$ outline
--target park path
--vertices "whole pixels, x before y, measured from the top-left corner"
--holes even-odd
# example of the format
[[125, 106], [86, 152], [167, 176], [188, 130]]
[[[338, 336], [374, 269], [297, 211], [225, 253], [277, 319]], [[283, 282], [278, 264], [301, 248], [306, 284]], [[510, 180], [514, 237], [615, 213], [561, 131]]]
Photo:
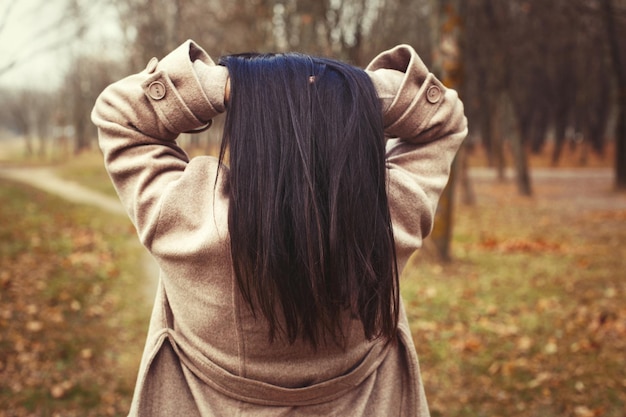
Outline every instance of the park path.
[[61, 197], [71, 202], [81, 204], [85, 204], [97, 207], [102, 210], [111, 213], [124, 215], [125, 212], [119, 200], [87, 188], [77, 183], [58, 177], [52, 168], [42, 167], [30, 168], [0, 167], [0, 176], [28, 184], [47, 192]]
[[[27, 184], [74, 203], [94, 206], [105, 212], [125, 216], [126, 212], [118, 199], [90, 189], [79, 184], [62, 178], [56, 175], [54, 169], [46, 167], [0, 167], [0, 176]], [[141, 266], [145, 276], [144, 296], [151, 303], [154, 299], [158, 281], [159, 269], [151, 255], [144, 249], [141, 260]]]
[[[565, 212], [570, 211], [617, 211], [626, 210], [626, 193], [614, 191], [614, 171], [610, 168], [532, 168], [530, 173], [533, 192], [532, 200], [537, 208], [546, 206], [559, 208]], [[472, 186], [478, 189], [481, 185], [492, 184], [505, 185], [509, 187], [502, 195], [504, 199], [517, 197], [517, 190], [515, 186], [515, 174], [512, 168], [506, 170], [505, 174], [506, 182], [500, 182], [494, 169], [482, 168], [471, 168], [469, 172]]]
[[[531, 173], [533, 185], [536, 185], [534, 200], [537, 207], [558, 205], [565, 211], [626, 210], [626, 194], [612, 192], [613, 175], [612, 170], [607, 168], [589, 169], [566, 169], [534, 168]], [[0, 164], [0, 176], [26, 183], [75, 203], [91, 205], [110, 213], [125, 215], [125, 211], [117, 198], [108, 196], [57, 176], [54, 169], [45, 167], [4, 167]], [[141, 262], [145, 275], [145, 295], [151, 303], [154, 298], [158, 281], [158, 267], [148, 252], [144, 251]], [[482, 185], [498, 183], [494, 169], [480, 168], [471, 168], [470, 175], [473, 185], [478, 188]], [[508, 184], [512, 186], [513, 173], [510, 169], [506, 174]], [[507, 194], [514, 195], [515, 190], [511, 189]]]

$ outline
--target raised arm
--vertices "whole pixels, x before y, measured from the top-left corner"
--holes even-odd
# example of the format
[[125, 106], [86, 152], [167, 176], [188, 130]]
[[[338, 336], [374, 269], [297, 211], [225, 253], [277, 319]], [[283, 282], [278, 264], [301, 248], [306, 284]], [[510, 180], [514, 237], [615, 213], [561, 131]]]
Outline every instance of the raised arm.
[[180, 133], [206, 128], [210, 127], [211, 119], [224, 110], [224, 94], [228, 73], [225, 67], [216, 66], [209, 56], [193, 41], [187, 41], [160, 61], [153, 57], [144, 70], [121, 80], [107, 87], [97, 100], [91, 117], [99, 131], [99, 144], [104, 156], [106, 168], [120, 197], [144, 244], [149, 246], [156, 227], [162, 197], [183, 173], [189, 161], [186, 154], [174, 141]]
[[387, 143], [387, 163], [389, 178], [388, 192], [399, 261], [402, 265], [413, 251], [421, 246], [423, 240], [432, 230], [435, 212], [440, 195], [448, 180], [453, 159], [467, 133], [467, 121], [464, 115], [463, 106], [455, 90], [446, 88], [426, 67], [411, 46], [400, 45], [377, 56], [366, 68], [376, 88], [383, 105], [385, 134], [390, 138]]

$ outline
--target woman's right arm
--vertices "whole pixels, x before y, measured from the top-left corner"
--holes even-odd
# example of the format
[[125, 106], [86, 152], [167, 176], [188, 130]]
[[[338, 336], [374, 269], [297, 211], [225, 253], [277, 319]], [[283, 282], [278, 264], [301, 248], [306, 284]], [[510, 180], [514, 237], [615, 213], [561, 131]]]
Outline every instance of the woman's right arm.
[[392, 138], [387, 141], [387, 164], [389, 179], [388, 194], [398, 258], [403, 261], [415, 250], [421, 246], [423, 239], [431, 232], [439, 197], [448, 181], [453, 160], [457, 151], [467, 134], [467, 123], [462, 104], [455, 90], [446, 88], [426, 67], [412, 47], [405, 45], [400, 45], [379, 55], [366, 68], [382, 102], [386, 137]]
[[99, 144], [104, 156], [105, 166], [123, 204], [136, 228], [143, 243], [149, 247], [156, 231], [164, 196], [173, 189], [190, 162], [188, 156], [176, 143], [176, 138], [181, 133], [209, 126], [212, 118], [224, 110], [224, 95], [228, 72], [225, 67], [216, 66], [207, 53], [192, 41], [187, 41], [162, 59], [153, 58], [145, 69], [139, 73], [129, 76], [107, 87], [98, 98], [92, 113], [92, 120], [98, 128]]

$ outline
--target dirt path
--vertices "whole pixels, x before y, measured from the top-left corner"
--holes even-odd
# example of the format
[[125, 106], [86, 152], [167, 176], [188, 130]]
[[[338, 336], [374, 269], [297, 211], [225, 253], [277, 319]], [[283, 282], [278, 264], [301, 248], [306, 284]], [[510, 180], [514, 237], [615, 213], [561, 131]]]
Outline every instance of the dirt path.
[[[0, 177], [6, 178], [28, 184], [54, 195], [60, 196], [70, 202], [94, 206], [106, 212], [121, 215], [126, 215], [125, 211], [117, 198], [111, 197], [87, 188], [79, 184], [58, 177], [53, 169], [44, 167], [28, 168], [0, 167]], [[157, 286], [159, 270], [155, 262], [148, 252], [144, 250], [142, 254], [141, 264], [145, 274], [146, 285], [144, 287], [144, 294], [149, 302], [153, 302]]]
[[50, 193], [61, 197], [71, 202], [90, 205], [97, 207], [107, 212], [111, 213], [124, 215], [125, 212], [118, 199], [110, 197], [98, 192], [89, 189], [74, 182], [63, 179], [57, 176], [52, 168], [13, 168], [0, 167], [0, 176], [8, 178], [28, 184]]
[[[531, 176], [534, 192], [532, 199], [536, 207], [559, 205], [565, 211], [581, 211], [626, 210], [626, 193], [617, 194], [612, 190], [613, 180], [613, 173], [611, 169], [559, 169], [537, 168], [532, 170]], [[73, 182], [58, 177], [53, 169], [44, 167], [26, 168], [4, 167], [0, 166], [0, 176], [26, 183], [75, 203], [91, 205], [110, 213], [125, 215], [125, 212], [117, 198], [111, 197], [92, 190]], [[495, 170], [482, 168], [470, 169], [470, 178], [476, 189], [486, 186], [499, 188], [500, 196], [497, 200], [486, 202], [488, 204], [516, 204], [516, 193], [513, 171], [506, 172], [506, 181], [498, 182]], [[158, 268], [151, 256], [145, 251], [141, 261], [146, 277], [145, 295], [150, 302], [154, 299], [158, 277]]]
[[[537, 208], [548, 206], [552, 207], [556, 206], [565, 211], [617, 211], [626, 210], [626, 193], [617, 193], [614, 189], [614, 174], [612, 169], [608, 168], [533, 168], [530, 173], [533, 192], [531, 199]], [[515, 175], [512, 169], [507, 170], [504, 182], [500, 182], [494, 169], [480, 168], [472, 168], [470, 172], [471, 183], [477, 188], [486, 186], [499, 189], [501, 193], [499, 197], [500, 203], [509, 201], [512, 205], [519, 201], [515, 180]]]

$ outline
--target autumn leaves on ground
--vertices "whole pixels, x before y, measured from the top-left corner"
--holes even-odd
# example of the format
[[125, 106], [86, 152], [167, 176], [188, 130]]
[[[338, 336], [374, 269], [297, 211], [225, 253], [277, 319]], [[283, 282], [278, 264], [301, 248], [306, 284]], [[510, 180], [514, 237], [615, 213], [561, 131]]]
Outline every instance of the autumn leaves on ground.
[[[548, 175], [534, 182], [535, 197], [517, 198], [513, 181], [499, 182], [484, 175], [473, 180], [478, 202], [473, 206], [456, 206], [453, 250], [454, 262], [438, 264], [429, 245], [411, 260], [402, 278], [403, 291], [433, 416], [528, 416], [623, 417], [626, 406], [626, 284], [626, 195], [612, 193], [610, 176], [598, 175], [596, 170], [578, 169], [567, 175]], [[149, 307], [145, 301], [139, 252], [129, 220], [87, 207], [71, 204], [24, 185], [0, 179], [0, 378], [0, 416], [123, 416], [127, 411], [147, 325]], [[87, 180], [93, 187], [101, 169], [78, 164], [78, 171], [88, 170]], [[81, 181], [76, 165], [57, 168], [60, 173]]]
[[418, 352], [421, 360], [427, 392], [433, 416], [526, 416], [623, 417], [626, 410], [626, 283], [626, 195], [613, 194], [607, 178], [593, 177], [595, 170], [535, 180], [535, 197], [531, 199], [516, 197], [514, 184], [485, 180], [475, 180], [478, 202], [474, 207], [457, 207], [454, 245], [455, 261], [447, 266], [430, 261], [427, 251], [417, 255], [405, 275], [404, 294]]
[[81, 416], [124, 415], [128, 408], [142, 344], [144, 340], [147, 308], [140, 294], [136, 261], [139, 248], [130, 241], [132, 232], [126, 219], [113, 217], [94, 209], [73, 205], [34, 189], [12, 182], [0, 180], [0, 316], [0, 416]]

